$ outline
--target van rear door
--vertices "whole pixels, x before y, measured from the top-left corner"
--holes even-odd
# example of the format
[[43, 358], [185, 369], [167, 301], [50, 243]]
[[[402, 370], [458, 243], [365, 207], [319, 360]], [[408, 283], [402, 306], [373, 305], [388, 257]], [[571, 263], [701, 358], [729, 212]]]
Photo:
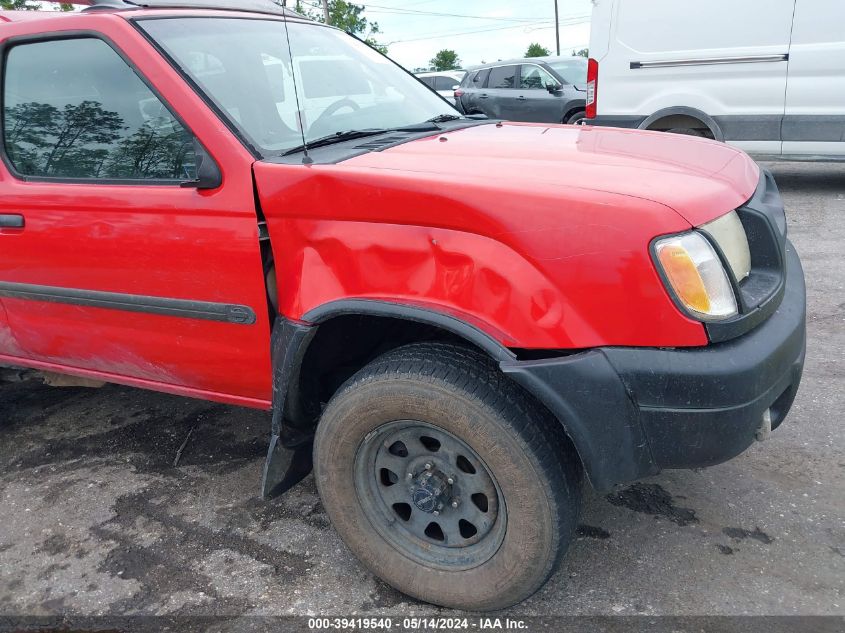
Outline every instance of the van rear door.
[[845, 42], [843, 38], [843, 0], [797, 0], [790, 54], [785, 116], [783, 123], [783, 155], [831, 157], [845, 157]]

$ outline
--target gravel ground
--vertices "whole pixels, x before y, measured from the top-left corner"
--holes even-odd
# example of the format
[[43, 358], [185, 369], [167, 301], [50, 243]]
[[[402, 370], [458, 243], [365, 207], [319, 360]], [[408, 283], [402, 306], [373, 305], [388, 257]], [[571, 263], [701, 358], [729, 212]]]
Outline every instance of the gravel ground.
[[[283, 615], [290, 614], [449, 614], [444, 610], [412, 601], [371, 576], [345, 548], [329, 524], [310, 477], [285, 496], [266, 503], [256, 498], [269, 421], [264, 413], [111, 386], [97, 390], [49, 388], [31, 380], [0, 386], [0, 615], [229, 614]], [[701, 471], [670, 471], [606, 496], [588, 492], [579, 535], [558, 573], [537, 595], [507, 613], [512, 616], [568, 614], [729, 615], [845, 615], [845, 456], [840, 415], [845, 405], [845, 171], [844, 165], [771, 164], [787, 202], [790, 235], [805, 263], [809, 297], [809, 347], [804, 381], [791, 415], [769, 441], [756, 445], [732, 462]], [[177, 467], [173, 460], [190, 433]]]

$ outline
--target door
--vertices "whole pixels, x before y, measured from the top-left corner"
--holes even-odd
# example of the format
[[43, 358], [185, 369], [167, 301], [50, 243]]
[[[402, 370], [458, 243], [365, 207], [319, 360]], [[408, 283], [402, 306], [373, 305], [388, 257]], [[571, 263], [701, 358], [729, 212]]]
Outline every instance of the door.
[[518, 87], [518, 65], [491, 67], [486, 87], [478, 96], [478, 106], [481, 111], [492, 118], [519, 121], [521, 112]]
[[[517, 99], [519, 103], [519, 120], [524, 121], [552, 123], [561, 123], [563, 115], [563, 85], [547, 71], [538, 65], [534, 64], [522, 64], [520, 71], [520, 83]], [[559, 90], [550, 91], [547, 86], [560, 86]]]
[[843, 37], [843, 20], [845, 13], [842, 0], [797, 0], [789, 62], [785, 117], [783, 123], [783, 154], [797, 156], [845, 157], [845, 41]]
[[[22, 354], [13, 335], [3, 303], [0, 300], [0, 368], [3, 364], [2, 357], [11, 358], [18, 357]], [[0, 236], [5, 231], [0, 227]]]
[[[252, 189], [250, 158], [234, 169], [234, 157], [222, 153], [223, 185], [209, 191], [194, 187], [198, 158], [193, 133], [109, 42], [96, 37], [76, 35], [64, 39], [20, 38], [5, 45], [3, 121], [4, 161], [0, 215], [20, 216], [22, 228], [0, 231], [0, 295], [18, 347], [16, 355], [24, 364], [253, 406], [267, 406], [270, 396], [269, 320]], [[205, 139], [199, 139], [207, 148], [220, 147], [221, 125]], [[164, 66], [156, 71], [160, 81], [175, 73], [150, 49], [146, 51]]]

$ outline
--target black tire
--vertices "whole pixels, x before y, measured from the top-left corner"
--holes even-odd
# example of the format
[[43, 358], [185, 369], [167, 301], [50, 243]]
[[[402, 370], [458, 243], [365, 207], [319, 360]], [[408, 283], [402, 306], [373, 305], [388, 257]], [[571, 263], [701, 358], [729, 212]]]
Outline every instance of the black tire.
[[706, 134], [701, 130], [693, 128], [674, 128], [667, 130], [667, 133], [680, 135], [695, 136], [693, 137], [705, 138]]
[[[346, 382], [329, 402], [317, 430], [314, 445], [315, 478], [327, 513], [346, 544], [373, 573], [406, 594], [442, 606], [479, 611], [501, 609], [520, 602], [538, 590], [551, 575], [570, 544], [581, 505], [581, 464], [556, 419], [501, 373], [491, 359], [473, 349], [445, 343], [416, 343], [391, 351], [373, 361]], [[436, 541], [416, 550], [412, 525], [432, 517], [416, 498], [410, 503], [389, 505], [381, 495], [385, 486], [400, 485], [391, 494], [405, 495], [405, 490], [419, 492], [418, 478], [405, 463], [408, 480], [389, 483], [396, 476], [377, 475], [378, 457], [391, 442], [380, 435], [396, 427], [414, 442], [419, 429], [428, 429], [445, 443], [454, 441], [479, 467], [471, 476], [454, 453], [440, 455], [440, 443], [431, 457], [460, 466], [441, 466], [456, 473], [451, 491], [469, 492], [477, 475], [492, 477], [499, 498], [484, 502], [485, 513], [496, 507], [496, 517], [480, 528], [488, 531], [478, 543], [464, 547], [457, 536], [451, 545]], [[448, 499], [439, 521], [452, 525], [459, 512], [479, 512], [468, 500], [454, 512]], [[371, 464], [368, 457], [375, 450], [372, 493], [363, 480]], [[389, 514], [399, 505], [407, 505], [413, 515], [411, 520]]]
[[583, 125], [586, 115], [584, 111], [578, 111], [569, 117], [564, 123], [571, 125]]

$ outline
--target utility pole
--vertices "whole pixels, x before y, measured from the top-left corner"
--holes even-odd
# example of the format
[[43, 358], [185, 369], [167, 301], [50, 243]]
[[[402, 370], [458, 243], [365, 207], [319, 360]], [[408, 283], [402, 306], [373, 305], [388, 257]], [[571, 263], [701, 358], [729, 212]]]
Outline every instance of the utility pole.
[[328, 0], [322, 0], [323, 11], [326, 25], [327, 24], [329, 24], [330, 17], [329, 13]]
[[561, 52], [560, 43], [560, 34], [559, 15], [558, 0], [554, 0], [555, 10], [555, 22], [556, 40], [556, 44], [557, 56], [560, 56]]

